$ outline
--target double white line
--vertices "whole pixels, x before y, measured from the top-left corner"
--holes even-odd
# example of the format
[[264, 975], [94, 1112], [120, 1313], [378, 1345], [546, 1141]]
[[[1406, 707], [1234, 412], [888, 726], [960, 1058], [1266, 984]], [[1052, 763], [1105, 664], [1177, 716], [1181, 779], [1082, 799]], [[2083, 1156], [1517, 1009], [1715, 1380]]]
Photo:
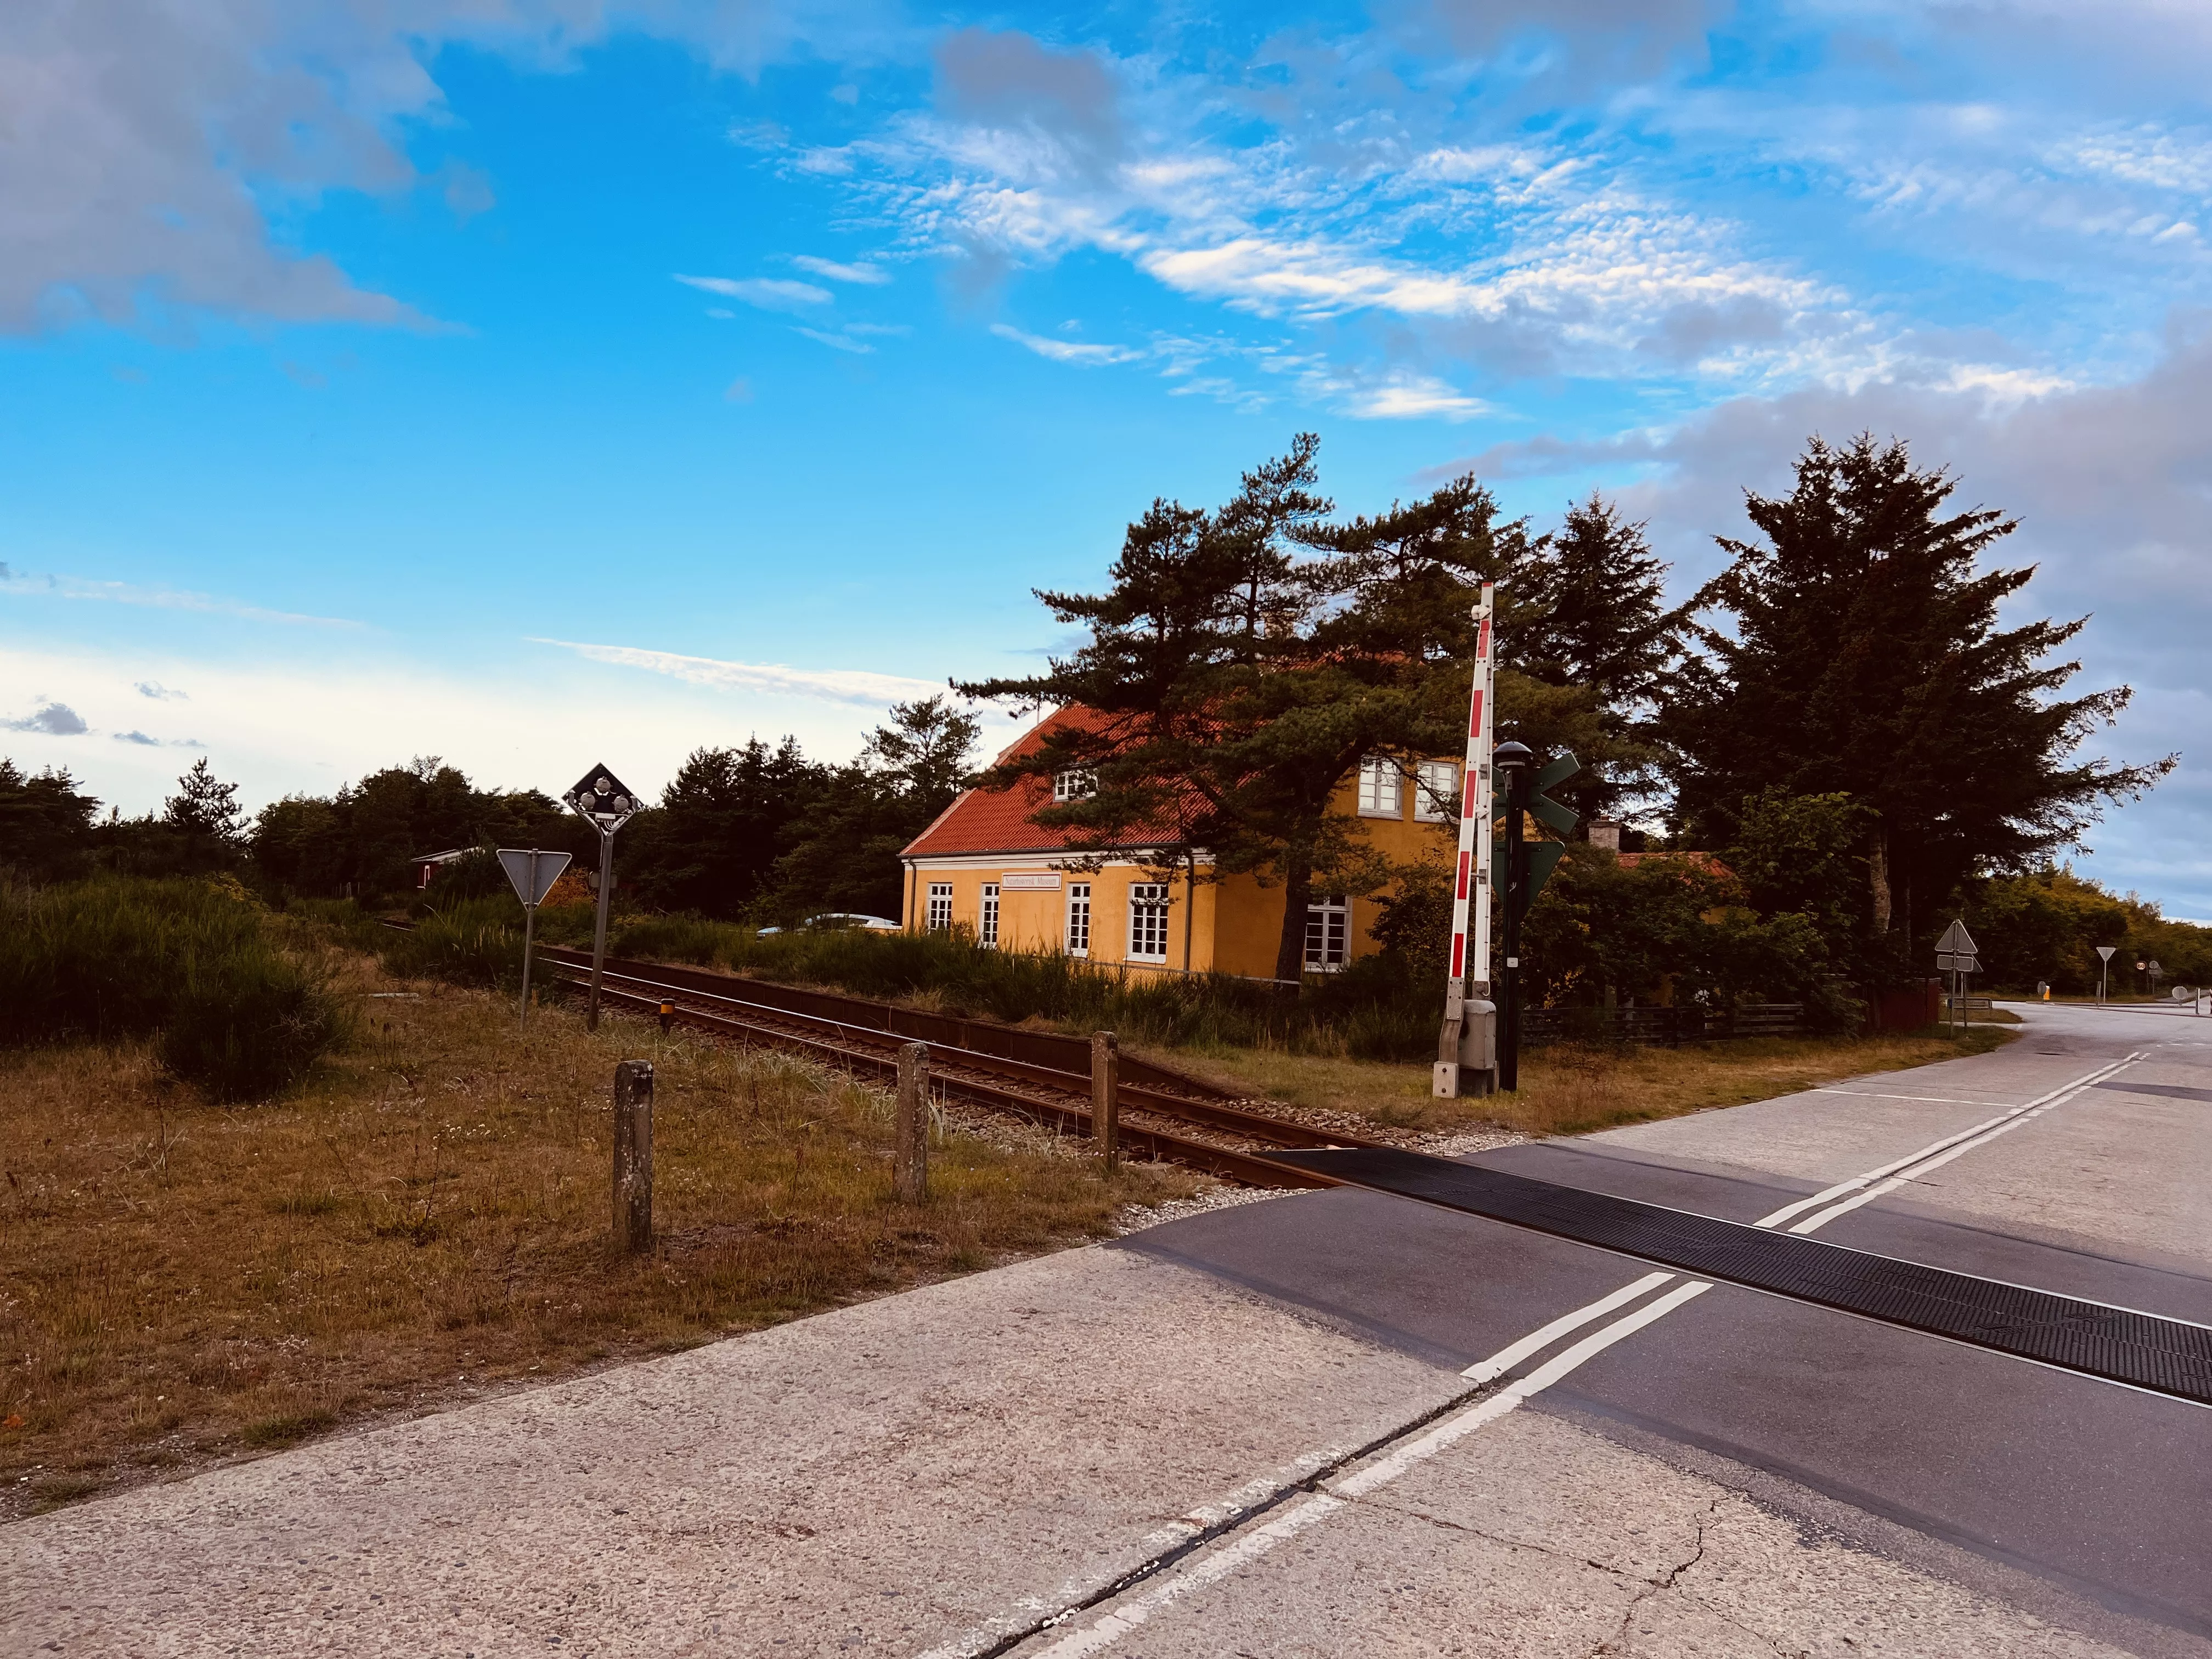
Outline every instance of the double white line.
[[[1221, 1547], [1168, 1572], [1091, 1624], [1042, 1649], [1034, 1659], [1079, 1659], [1102, 1651], [1176, 1602], [1258, 1559], [1358, 1498], [1382, 1487], [1470, 1434], [1505, 1416], [1613, 1346], [1712, 1289], [1711, 1281], [1687, 1280], [1648, 1302], [1643, 1299], [1677, 1277], [1657, 1270], [1541, 1327], [1462, 1373], [1479, 1388], [1501, 1378], [1562, 1340], [1640, 1302], [1644, 1304], [1599, 1328], [1506, 1387], [1443, 1418], [1418, 1436], [1347, 1474], [1328, 1479], [1318, 1489]], [[1787, 1231], [1807, 1236], [1828, 1223], [2065, 1103], [2142, 1057], [2139, 1050], [2015, 1108], [1765, 1216], [1753, 1224], [1771, 1229], [1801, 1216]]]

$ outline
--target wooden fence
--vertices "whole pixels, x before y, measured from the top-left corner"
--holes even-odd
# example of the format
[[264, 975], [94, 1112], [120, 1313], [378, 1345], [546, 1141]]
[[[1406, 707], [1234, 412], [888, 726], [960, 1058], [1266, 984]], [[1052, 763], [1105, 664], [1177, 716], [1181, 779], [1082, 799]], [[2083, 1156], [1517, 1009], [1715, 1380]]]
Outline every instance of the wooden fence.
[[1668, 1047], [1755, 1037], [1802, 1036], [1806, 1031], [1802, 1003], [1752, 1004], [1731, 1012], [1666, 1006], [1605, 1009], [1530, 1009], [1523, 1014], [1522, 1041], [1531, 1046], [1568, 1042], [1628, 1043]]

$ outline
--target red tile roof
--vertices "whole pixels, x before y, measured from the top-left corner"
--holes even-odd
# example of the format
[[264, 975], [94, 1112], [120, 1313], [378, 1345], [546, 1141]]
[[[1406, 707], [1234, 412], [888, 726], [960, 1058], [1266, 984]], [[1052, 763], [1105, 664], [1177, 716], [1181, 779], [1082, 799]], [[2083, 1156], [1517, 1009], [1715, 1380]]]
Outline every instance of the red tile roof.
[[[1091, 833], [1073, 826], [1041, 825], [1032, 821], [1032, 813], [1054, 805], [1050, 783], [1043, 778], [1030, 778], [1009, 790], [964, 792], [902, 852], [907, 859], [997, 854], [1048, 854], [1071, 850]], [[1046, 734], [1057, 725], [1099, 723], [1102, 718], [1087, 709], [1070, 708], [1054, 712], [1000, 754], [999, 764], [1042, 745]], [[1113, 848], [1133, 850], [1178, 844], [1177, 833], [1164, 829], [1152, 837], [1130, 836], [1110, 843]]]
[[1716, 876], [1727, 877], [1735, 873], [1714, 854], [1700, 851], [1661, 851], [1636, 853], [1623, 853], [1616, 855], [1621, 868], [1632, 868], [1644, 860], [1675, 860], [1693, 865]]

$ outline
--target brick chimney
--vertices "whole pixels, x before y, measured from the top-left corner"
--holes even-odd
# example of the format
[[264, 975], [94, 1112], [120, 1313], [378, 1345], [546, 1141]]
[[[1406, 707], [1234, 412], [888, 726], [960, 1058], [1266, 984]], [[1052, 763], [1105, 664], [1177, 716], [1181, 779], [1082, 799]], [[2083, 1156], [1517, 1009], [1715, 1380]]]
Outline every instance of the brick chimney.
[[1603, 818], [1591, 820], [1589, 828], [1589, 844], [1619, 854], [1621, 845], [1622, 825], [1617, 821]]

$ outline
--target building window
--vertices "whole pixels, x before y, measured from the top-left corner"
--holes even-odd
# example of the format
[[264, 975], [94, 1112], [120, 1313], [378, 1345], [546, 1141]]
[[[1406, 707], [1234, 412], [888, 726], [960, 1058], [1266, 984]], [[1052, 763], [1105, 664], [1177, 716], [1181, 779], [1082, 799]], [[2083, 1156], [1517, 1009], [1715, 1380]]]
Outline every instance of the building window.
[[1421, 822], [1449, 822], [1457, 820], [1458, 767], [1450, 761], [1422, 761], [1419, 765], [1416, 778], [1415, 817]]
[[1091, 944], [1091, 884], [1075, 883], [1069, 885], [1066, 904], [1066, 950], [1070, 956], [1087, 957]]
[[1056, 774], [1054, 780], [1054, 800], [1061, 803], [1087, 799], [1095, 794], [1097, 787], [1095, 773], [1082, 769], [1071, 769]]
[[1341, 969], [1346, 964], [1348, 933], [1349, 908], [1344, 895], [1323, 896], [1309, 904], [1304, 951], [1307, 972], [1331, 972]]
[[933, 932], [948, 930], [951, 924], [953, 886], [949, 883], [931, 883], [928, 888], [927, 917], [927, 929]]
[[1129, 960], [1163, 963], [1167, 959], [1168, 922], [1170, 908], [1169, 888], [1166, 884], [1135, 884], [1129, 889], [1130, 913]]
[[1364, 817], [1398, 817], [1402, 816], [1401, 799], [1402, 774], [1397, 763], [1386, 757], [1371, 757], [1362, 763], [1359, 774], [1358, 811]]
[[979, 921], [978, 941], [982, 948], [996, 948], [999, 943], [1000, 907], [1000, 889], [999, 884], [984, 884], [981, 890], [981, 903]]

